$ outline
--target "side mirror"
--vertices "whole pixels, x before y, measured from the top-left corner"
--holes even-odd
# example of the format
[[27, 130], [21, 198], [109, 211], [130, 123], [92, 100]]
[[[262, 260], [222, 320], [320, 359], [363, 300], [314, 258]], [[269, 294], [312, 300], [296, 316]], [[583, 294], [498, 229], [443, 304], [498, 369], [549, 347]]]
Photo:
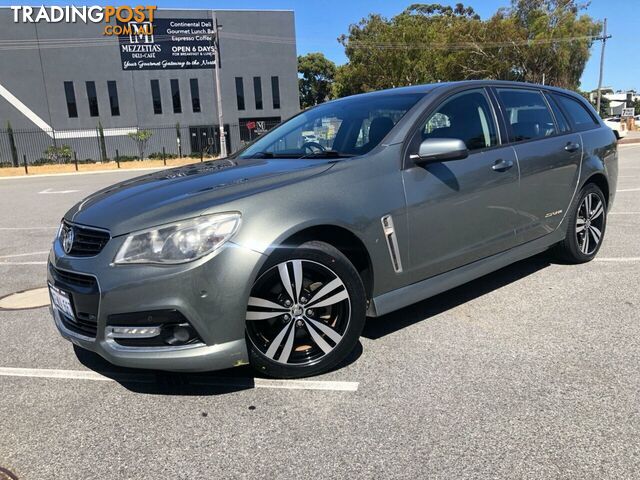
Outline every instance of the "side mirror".
[[460, 139], [444, 138], [434, 138], [425, 140], [420, 144], [418, 154], [410, 157], [417, 165], [422, 165], [435, 162], [440, 162], [463, 159], [468, 157], [469, 152], [464, 142]]

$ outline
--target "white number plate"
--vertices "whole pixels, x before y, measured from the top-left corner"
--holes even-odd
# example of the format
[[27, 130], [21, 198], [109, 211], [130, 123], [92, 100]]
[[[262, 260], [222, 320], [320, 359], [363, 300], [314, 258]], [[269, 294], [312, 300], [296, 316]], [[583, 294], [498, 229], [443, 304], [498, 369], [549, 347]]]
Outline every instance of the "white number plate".
[[53, 306], [58, 310], [64, 314], [74, 320], [74, 314], [69, 295], [65, 292], [51, 285], [49, 285], [50, 292]]

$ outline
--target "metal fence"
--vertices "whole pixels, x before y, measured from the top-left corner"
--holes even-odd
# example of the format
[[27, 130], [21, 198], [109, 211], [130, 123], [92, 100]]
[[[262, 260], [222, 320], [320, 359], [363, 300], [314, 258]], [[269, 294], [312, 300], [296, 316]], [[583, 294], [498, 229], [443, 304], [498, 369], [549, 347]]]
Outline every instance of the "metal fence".
[[[97, 128], [78, 130], [0, 130], [0, 167], [31, 165], [63, 163], [88, 163], [185, 157], [202, 158], [212, 158], [218, 156], [220, 151], [219, 125], [180, 126], [175, 125], [158, 127]], [[257, 130], [254, 123], [249, 123], [249, 129], [245, 121], [238, 124], [225, 125], [225, 133], [228, 153], [239, 150], [249, 141], [275, 126], [277, 121], [267, 125], [265, 130]]]

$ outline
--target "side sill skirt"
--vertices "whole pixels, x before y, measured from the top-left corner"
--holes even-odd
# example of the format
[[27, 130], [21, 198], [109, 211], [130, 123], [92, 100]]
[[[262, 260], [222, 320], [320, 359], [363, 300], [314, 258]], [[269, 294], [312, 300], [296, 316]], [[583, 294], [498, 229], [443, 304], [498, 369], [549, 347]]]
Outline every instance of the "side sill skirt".
[[560, 228], [550, 234], [506, 251], [421, 281], [377, 296], [372, 299], [367, 314], [371, 316], [381, 316], [428, 298], [466, 283], [504, 267], [542, 252], [563, 239], [565, 230], [562, 223]]

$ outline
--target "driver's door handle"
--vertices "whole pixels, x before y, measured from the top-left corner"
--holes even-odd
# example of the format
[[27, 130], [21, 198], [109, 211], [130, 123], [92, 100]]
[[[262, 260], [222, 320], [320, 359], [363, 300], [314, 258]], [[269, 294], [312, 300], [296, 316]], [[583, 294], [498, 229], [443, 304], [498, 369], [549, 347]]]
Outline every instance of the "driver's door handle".
[[580, 150], [580, 144], [575, 142], [568, 142], [564, 148], [566, 151], [571, 153], [577, 151], [579, 148]]
[[513, 167], [514, 164], [513, 161], [509, 160], [506, 161], [502, 159], [498, 159], [493, 165], [492, 168], [494, 171], [503, 172]]

